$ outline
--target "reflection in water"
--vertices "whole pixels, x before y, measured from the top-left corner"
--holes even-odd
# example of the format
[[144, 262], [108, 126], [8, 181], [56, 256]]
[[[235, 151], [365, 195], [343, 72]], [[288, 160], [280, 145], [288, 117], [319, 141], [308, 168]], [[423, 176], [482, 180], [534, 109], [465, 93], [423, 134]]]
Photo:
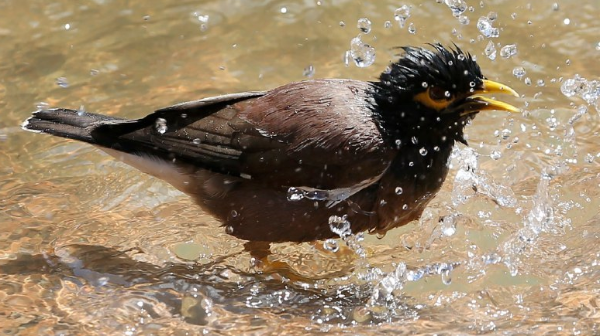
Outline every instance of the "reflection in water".
[[[0, 38], [4, 45], [0, 70], [0, 149], [0, 309], [0, 327], [5, 334], [175, 334], [213, 332], [222, 334], [391, 333], [480, 333], [597, 334], [598, 308], [600, 201], [598, 132], [598, 7], [595, 1], [494, 1], [381, 2], [377, 4], [349, 1], [239, 3], [227, 0], [169, 4], [128, 1], [77, 3], [59, 0], [51, 2], [32, 1], [1, 3]], [[252, 265], [240, 242], [227, 236], [213, 219], [199, 212], [187, 198], [165, 185], [74, 142], [26, 134], [17, 127], [38, 104], [77, 108], [134, 118], [171, 103], [226, 93], [265, 89], [303, 78], [307, 72], [316, 77], [343, 77], [369, 80], [392, 59], [397, 45], [419, 45], [432, 41], [453, 42], [474, 54], [490, 79], [505, 82], [522, 94], [523, 115], [483, 114], [468, 129], [470, 148], [459, 147], [452, 156], [451, 175], [420, 221], [390, 232], [385, 237], [353, 236], [314, 245], [279, 244], [274, 248], [273, 261], [286, 261], [299, 278], [291, 280], [278, 273], [263, 274]], [[358, 52], [374, 65], [360, 68], [352, 58], [351, 41], [359, 36]]]

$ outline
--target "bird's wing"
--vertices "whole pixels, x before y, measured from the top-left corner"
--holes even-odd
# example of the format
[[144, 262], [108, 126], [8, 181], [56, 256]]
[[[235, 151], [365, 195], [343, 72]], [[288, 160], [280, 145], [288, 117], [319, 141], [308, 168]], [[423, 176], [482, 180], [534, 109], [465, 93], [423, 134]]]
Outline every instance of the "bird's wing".
[[276, 187], [299, 187], [318, 196], [321, 191], [330, 193], [325, 198], [332, 200], [343, 199], [378, 180], [391, 162], [393, 153], [384, 142], [372, 117], [372, 103], [368, 96], [369, 83], [347, 80], [318, 80], [289, 84], [265, 93], [259, 92], [223, 96], [199, 101], [180, 104], [160, 110], [136, 121], [101, 125], [93, 131], [94, 137], [104, 139], [98, 143], [124, 152], [149, 154], [170, 160], [183, 162], [214, 171], [253, 180], [259, 183]]

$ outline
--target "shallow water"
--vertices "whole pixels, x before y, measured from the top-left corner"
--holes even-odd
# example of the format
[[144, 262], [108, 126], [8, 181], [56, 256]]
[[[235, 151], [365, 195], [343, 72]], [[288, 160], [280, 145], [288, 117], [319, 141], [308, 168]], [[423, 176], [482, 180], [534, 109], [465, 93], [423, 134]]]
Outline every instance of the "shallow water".
[[[99, 1], [5, 1], [0, 6], [0, 110], [0, 318], [3, 334], [124, 335], [245, 334], [383, 334], [488, 333], [511, 334], [598, 334], [600, 315], [600, 134], [598, 87], [592, 80], [600, 80], [600, 4], [595, 0], [571, 1], [468, 1], [463, 17], [454, 17], [447, 3], [459, 4], [463, 1], [288, 1]], [[395, 56], [395, 46], [433, 42], [454, 43], [476, 55], [486, 76], [514, 87], [523, 97], [510, 101], [525, 111], [521, 116], [492, 112], [480, 114], [467, 131], [471, 147], [458, 146], [453, 156], [451, 175], [420, 221], [389, 232], [385, 237], [353, 236], [334, 254], [318, 244], [282, 244], [275, 246], [274, 260], [286, 260], [300, 277], [290, 279], [284, 274], [258, 274], [239, 241], [229, 236], [186, 197], [165, 184], [118, 162], [85, 144], [21, 131], [19, 125], [39, 104], [77, 108], [135, 119], [168, 104], [225, 93], [267, 89], [311, 76], [373, 80]], [[360, 39], [375, 49], [375, 60], [371, 66], [359, 67], [344, 56], [359, 33], [358, 19], [369, 18], [372, 30]], [[410, 14], [402, 28], [394, 16], [394, 10], [408, 4]], [[477, 29], [480, 17], [492, 17], [492, 28]], [[358, 49], [353, 55], [369, 55], [371, 50]], [[578, 75], [588, 81], [567, 82]], [[516, 44], [515, 56], [505, 47]]]

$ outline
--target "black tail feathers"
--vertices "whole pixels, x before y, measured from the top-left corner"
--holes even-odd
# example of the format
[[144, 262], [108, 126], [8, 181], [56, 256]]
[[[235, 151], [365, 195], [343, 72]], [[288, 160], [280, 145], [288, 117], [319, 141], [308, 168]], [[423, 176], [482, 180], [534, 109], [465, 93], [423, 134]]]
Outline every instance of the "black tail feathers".
[[22, 128], [29, 131], [45, 133], [95, 144], [96, 140], [92, 136], [92, 131], [99, 125], [114, 120], [121, 120], [106, 116], [80, 111], [61, 108], [55, 109], [43, 109], [36, 112], [22, 124]]

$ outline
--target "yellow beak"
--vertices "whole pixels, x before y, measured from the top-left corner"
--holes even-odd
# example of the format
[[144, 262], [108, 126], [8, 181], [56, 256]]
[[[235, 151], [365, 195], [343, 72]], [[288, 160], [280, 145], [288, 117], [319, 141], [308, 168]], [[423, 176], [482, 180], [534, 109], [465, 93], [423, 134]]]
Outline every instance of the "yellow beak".
[[516, 107], [507, 103], [482, 96], [479, 94], [510, 94], [514, 96], [519, 97], [518, 93], [513, 89], [503, 84], [489, 80], [483, 80], [483, 87], [474, 91], [472, 96], [468, 97], [465, 102], [461, 106], [462, 111], [460, 115], [466, 115], [480, 111], [491, 110], [507, 111], [513, 113], [520, 113], [521, 111]]
[[519, 94], [513, 89], [503, 84], [489, 80], [485, 79], [484, 81], [483, 79], [483, 89], [478, 91], [481, 93], [493, 93], [510, 94], [516, 97], [519, 97]]

